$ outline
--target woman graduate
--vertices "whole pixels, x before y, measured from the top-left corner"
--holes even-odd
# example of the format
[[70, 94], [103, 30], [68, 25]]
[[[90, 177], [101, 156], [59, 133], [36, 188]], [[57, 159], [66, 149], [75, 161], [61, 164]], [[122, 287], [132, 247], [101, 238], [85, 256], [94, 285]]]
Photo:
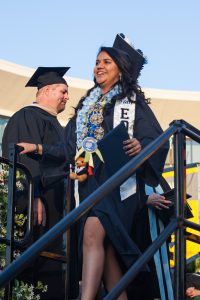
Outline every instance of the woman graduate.
[[[130, 138], [124, 141], [122, 146], [127, 156], [133, 157], [137, 154], [147, 145], [162, 133], [161, 127], [150, 109], [143, 93], [137, 83], [137, 79], [145, 61], [141, 52], [136, 50], [126, 41], [122, 35], [117, 35], [113, 47], [101, 47], [98, 53], [94, 70], [94, 87], [88, 91], [86, 96], [81, 99], [75, 110], [75, 114], [69, 122], [65, 130], [66, 134], [67, 151], [73, 161], [76, 156], [85, 154], [86, 159], [92, 167], [93, 175], [87, 176], [87, 180], [78, 183], [79, 201], [83, 200], [103, 183], [108, 176], [101, 155], [98, 151], [91, 156], [84, 147], [88, 145], [87, 141], [91, 142], [98, 141], [121, 122], [125, 123]], [[97, 295], [102, 279], [106, 290], [111, 290], [118, 282], [126, 270], [136, 261], [140, 254], [139, 249], [131, 237], [132, 224], [137, 211], [144, 205], [146, 200], [144, 187], [145, 183], [155, 187], [159, 182], [169, 145], [165, 145], [159, 151], [145, 162], [142, 167], [119, 187], [101, 200], [99, 204], [95, 205], [86, 216], [82, 217], [80, 222], [79, 243], [79, 256], [82, 268], [82, 287], [81, 300], [94, 300]], [[126, 290], [117, 298], [121, 300], [128, 299]], [[142, 270], [147, 271], [148, 267]], [[113, 156], [115, 151], [113, 148]]]

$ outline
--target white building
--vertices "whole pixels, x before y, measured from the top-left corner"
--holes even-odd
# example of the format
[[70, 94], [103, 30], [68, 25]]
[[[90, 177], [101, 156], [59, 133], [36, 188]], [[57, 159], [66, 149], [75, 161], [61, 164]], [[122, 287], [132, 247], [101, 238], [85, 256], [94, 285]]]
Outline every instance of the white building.
[[[0, 59], [0, 143], [2, 136], [8, 118], [21, 108], [33, 102], [35, 98], [36, 88], [25, 88], [25, 85], [34, 72], [34, 69], [29, 68], [6, 61]], [[159, 89], [143, 88], [145, 95], [151, 99], [151, 107], [161, 125], [164, 130], [168, 127], [170, 122], [177, 119], [183, 119], [200, 130], [200, 119], [199, 115], [200, 111], [200, 92], [188, 91], [163, 90]], [[70, 99], [66, 105], [66, 109], [63, 113], [59, 114], [58, 119], [64, 127], [73, 113], [73, 107], [75, 107], [80, 98], [85, 95], [87, 89], [91, 88], [94, 85], [92, 81], [69, 77], [66, 77], [69, 87], [69, 95]], [[189, 147], [187, 149], [187, 163], [194, 162], [200, 162], [200, 148], [196, 143], [188, 140], [187, 143]]]

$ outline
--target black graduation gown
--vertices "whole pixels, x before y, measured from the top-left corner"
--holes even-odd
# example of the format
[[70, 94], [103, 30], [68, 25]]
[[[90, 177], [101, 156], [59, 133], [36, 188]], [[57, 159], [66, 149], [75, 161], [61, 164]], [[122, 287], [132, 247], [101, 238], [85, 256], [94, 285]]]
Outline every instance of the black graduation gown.
[[[136, 193], [123, 201], [120, 200], [119, 187], [103, 199], [92, 210], [90, 214], [95, 215], [99, 218], [106, 232], [108, 238], [115, 248], [122, 266], [125, 270], [133, 264], [141, 253], [136, 244], [131, 237], [132, 226], [134, 217], [145, 203], [146, 198], [144, 188], [145, 183], [152, 186], [156, 186], [162, 173], [168, 149], [168, 143], [167, 143], [145, 163], [140, 167], [136, 173], [137, 183], [137, 188]], [[161, 134], [162, 130], [159, 124], [151, 110], [144, 100], [137, 95], [135, 116], [134, 137], [139, 140], [143, 148], [151, 142]], [[94, 175], [87, 178], [89, 179], [79, 185], [79, 196], [81, 201], [92, 192], [95, 190], [106, 180], [107, 176], [104, 165], [95, 157]], [[75, 118], [72, 118], [65, 129], [66, 134], [67, 150], [70, 155], [72, 160], [75, 155], [76, 149], [76, 122]], [[106, 133], [113, 129], [113, 117], [114, 107], [113, 106], [107, 114], [105, 112], [103, 126]], [[81, 230], [79, 240], [79, 248], [80, 254], [82, 249], [82, 230]], [[85, 218], [84, 216], [79, 223], [82, 223], [81, 229], [83, 229]]]
[[[49, 186], [48, 184], [49, 180], [57, 174], [64, 174], [66, 165], [66, 150], [64, 146], [63, 129], [56, 117], [37, 107], [30, 106], [21, 109], [11, 117], [4, 132], [2, 143], [3, 156], [8, 158], [8, 151], [9, 143], [25, 142], [43, 145], [43, 153], [42, 157], [38, 155], [19, 155], [19, 162], [25, 165], [30, 170], [34, 183], [34, 191], [35, 197], [39, 196], [41, 197], [46, 209], [47, 223], [45, 227], [39, 226], [34, 226], [33, 238], [32, 242], [38, 238], [59, 221], [63, 217], [64, 201], [64, 182], [61, 180], [53, 185]], [[29, 272], [29, 276], [31, 272], [36, 280], [41, 280], [43, 283], [48, 285], [48, 292], [42, 295], [42, 299], [63, 299], [64, 291], [64, 287], [62, 270], [62, 266], [60, 262], [50, 261], [45, 258], [41, 258], [34, 263], [34, 271]], [[59, 238], [46, 250], [60, 254], [62, 254], [63, 249], [62, 238]], [[20, 199], [17, 204], [17, 212], [24, 212], [26, 207], [26, 198]], [[45, 187], [42, 183], [42, 179], [47, 184]]]
[[[169, 259], [165, 261], [165, 254], [164, 249], [161, 248], [158, 253], [157, 264], [160, 260], [161, 268], [161, 274], [156, 272], [156, 266], [155, 262], [157, 261], [153, 258], [148, 262], [151, 272], [146, 276], [146, 282], [143, 281], [133, 287], [131, 293], [134, 289], [134, 295], [141, 295], [141, 290], [145, 290], [148, 285], [150, 293], [151, 293], [151, 297], [148, 299], [151, 299], [165, 297], [166, 300], [170, 299], [171, 294], [170, 291], [171, 291], [170, 286], [171, 282], [168, 282], [168, 274], [166, 270], [166, 264], [169, 264]], [[149, 215], [147, 206], [142, 208], [135, 218], [133, 228], [132, 236], [136, 242], [142, 252], [146, 251], [149, 246], [151, 245], [152, 241], [150, 225], [150, 219], [152, 223], [152, 220]], [[159, 235], [162, 230], [160, 228], [158, 215], [155, 213], [158, 211], [154, 211], [155, 215], [155, 225]], [[169, 246], [170, 238], [168, 238], [166, 242], [167, 255], [166, 256], [168, 259], [169, 255]], [[160, 289], [159, 282], [161, 279], [161, 287], [163, 285], [162, 295]], [[136, 298], [136, 300], [140, 299], [144, 299], [144, 297]], [[141, 239], [141, 236], [145, 236], [145, 239]], [[150, 283], [151, 287], [147, 284]], [[152, 233], [155, 234], [155, 231]], [[165, 263], [165, 267], [163, 266]], [[145, 283], [146, 286], [144, 287]]]

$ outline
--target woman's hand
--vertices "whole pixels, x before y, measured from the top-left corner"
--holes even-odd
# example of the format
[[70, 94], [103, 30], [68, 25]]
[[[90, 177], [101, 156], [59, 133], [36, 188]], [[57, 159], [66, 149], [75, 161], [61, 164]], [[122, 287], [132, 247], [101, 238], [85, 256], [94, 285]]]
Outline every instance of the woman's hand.
[[74, 172], [70, 172], [69, 177], [71, 178], [69, 179], [76, 180], [77, 178], [77, 174]]
[[42, 155], [42, 145], [38, 144], [34, 144], [22, 142], [20, 143], [17, 144], [17, 145], [22, 147], [24, 148], [20, 153], [20, 155], [28, 153], [32, 153], [34, 152], [38, 154]]
[[122, 148], [126, 151], [124, 152], [130, 156], [134, 156], [140, 152], [142, 148], [140, 142], [135, 138], [131, 138], [133, 139], [129, 139], [123, 142], [124, 145], [126, 145]]
[[171, 204], [172, 202], [168, 200], [165, 199], [165, 197], [155, 193], [154, 193], [150, 195], [149, 194], [146, 204], [154, 207], [157, 209], [162, 210], [163, 208], [165, 209], [169, 209], [169, 206], [168, 208], [167, 204]]

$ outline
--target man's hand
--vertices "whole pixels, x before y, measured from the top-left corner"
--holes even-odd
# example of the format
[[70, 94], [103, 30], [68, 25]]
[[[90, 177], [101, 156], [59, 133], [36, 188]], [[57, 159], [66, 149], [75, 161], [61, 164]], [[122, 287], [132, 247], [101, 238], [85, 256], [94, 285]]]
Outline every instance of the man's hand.
[[43, 149], [41, 144], [36, 144], [21, 142], [22, 143], [18, 143], [17, 145], [22, 147], [23, 149], [20, 153], [20, 155], [29, 153], [33, 153], [34, 152], [38, 154], [42, 155]]
[[33, 224], [36, 225], [40, 225], [45, 226], [46, 224], [46, 213], [44, 205], [41, 200], [40, 198], [34, 198], [33, 205]]

